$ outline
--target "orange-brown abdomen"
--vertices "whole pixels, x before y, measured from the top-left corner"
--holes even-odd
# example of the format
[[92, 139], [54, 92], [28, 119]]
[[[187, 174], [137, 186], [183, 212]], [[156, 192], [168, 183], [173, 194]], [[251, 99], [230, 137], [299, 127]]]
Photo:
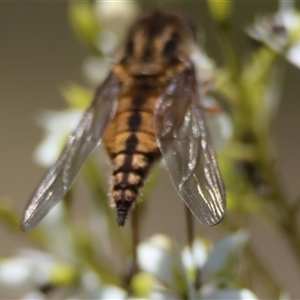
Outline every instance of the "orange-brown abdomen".
[[[115, 116], [109, 125], [104, 137], [104, 144], [108, 153], [112, 160], [113, 169], [111, 199], [111, 205], [117, 209], [118, 221], [119, 226], [124, 225], [129, 209], [135, 202], [149, 170], [153, 163], [160, 155], [154, 132], [154, 110], [157, 99], [157, 89], [156, 79], [152, 78], [147, 84], [137, 79], [129, 86], [121, 88], [117, 111]], [[149, 89], [150, 81], [156, 88]]]

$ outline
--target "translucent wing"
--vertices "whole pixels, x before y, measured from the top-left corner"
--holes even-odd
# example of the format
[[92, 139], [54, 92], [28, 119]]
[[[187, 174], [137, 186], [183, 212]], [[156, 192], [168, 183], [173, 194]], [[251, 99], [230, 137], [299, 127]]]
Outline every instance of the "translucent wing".
[[204, 122], [204, 116], [200, 104], [199, 95], [197, 89], [195, 75], [192, 69], [181, 74], [171, 82], [166, 92], [158, 101], [155, 113], [155, 125], [157, 142], [164, 158], [166, 166], [172, 181], [177, 191], [190, 210], [203, 225], [214, 225], [218, 223], [223, 219], [226, 209], [226, 198], [224, 186], [219, 171], [208, 131]]
[[71, 187], [84, 164], [94, 149], [100, 145], [103, 135], [108, 123], [114, 115], [116, 110], [119, 85], [117, 78], [111, 74], [97, 91], [95, 98], [91, 105], [84, 115], [74, 132], [70, 135], [66, 145], [57, 161], [51, 169], [47, 173], [30, 200], [23, 215], [22, 228], [25, 232], [33, 229], [49, 211], [55, 205], [62, 199]]

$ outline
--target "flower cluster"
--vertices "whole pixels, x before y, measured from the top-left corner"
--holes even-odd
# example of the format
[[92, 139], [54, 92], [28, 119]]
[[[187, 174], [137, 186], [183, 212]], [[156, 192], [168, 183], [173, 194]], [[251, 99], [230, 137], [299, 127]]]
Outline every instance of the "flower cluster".
[[[41, 224], [48, 252], [24, 249], [18, 252], [16, 256], [0, 261], [0, 289], [3, 297], [18, 297], [22, 299], [45, 299], [49, 296], [62, 299], [185, 299], [257, 299], [251, 291], [241, 287], [235, 278], [235, 272], [238, 254], [242, 251], [248, 237], [247, 233], [243, 231], [230, 235], [220, 241], [209, 251], [210, 245], [208, 241], [198, 238], [194, 240], [191, 248], [187, 246], [181, 251], [179, 246], [166, 236], [158, 234], [140, 243], [137, 249], [138, 265], [138, 270], [132, 277], [129, 290], [112, 278], [108, 280], [108, 273], [95, 269], [97, 262], [90, 262], [90, 266], [86, 262], [82, 250], [76, 253], [75, 240], [71, 233], [70, 228], [65, 227], [64, 220], [66, 211], [61, 203], [44, 219]], [[105, 260], [104, 256], [100, 254], [99, 259]], [[107, 243], [110, 241], [101, 241]]]

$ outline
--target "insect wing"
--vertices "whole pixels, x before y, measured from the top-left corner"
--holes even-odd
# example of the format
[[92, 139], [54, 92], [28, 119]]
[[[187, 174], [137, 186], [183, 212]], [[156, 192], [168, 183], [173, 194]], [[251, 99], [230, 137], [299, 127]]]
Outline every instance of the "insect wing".
[[166, 92], [157, 102], [155, 114], [155, 126], [157, 142], [164, 159], [166, 166], [172, 181], [177, 191], [190, 210], [203, 225], [214, 225], [218, 223], [223, 219], [226, 209], [226, 200], [225, 189], [219, 171], [209, 134], [204, 121], [204, 115], [201, 108], [196, 82], [196, 78], [193, 71], [186, 71], [181, 74], [171, 82]]
[[118, 81], [114, 75], [110, 75], [98, 90], [94, 100], [89, 108], [84, 115], [74, 132], [70, 135], [66, 145], [57, 161], [54, 165], [48, 172], [29, 202], [25, 210], [21, 226], [24, 231], [30, 231], [35, 227], [54, 205], [56, 205], [65, 195], [71, 187], [84, 164], [95, 148], [99, 146], [108, 123], [113, 117], [117, 108], [118, 86]]

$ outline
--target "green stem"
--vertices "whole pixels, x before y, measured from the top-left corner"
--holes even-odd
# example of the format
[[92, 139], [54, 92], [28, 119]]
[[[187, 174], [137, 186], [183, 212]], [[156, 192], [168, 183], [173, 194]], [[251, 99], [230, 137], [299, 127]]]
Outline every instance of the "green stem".
[[236, 55], [236, 50], [233, 43], [232, 32], [231, 24], [229, 19], [227, 19], [226, 22], [219, 23], [217, 27], [221, 41], [221, 44], [223, 48], [224, 58], [233, 79], [235, 80], [239, 80], [239, 76], [241, 71], [241, 66], [238, 55]]

